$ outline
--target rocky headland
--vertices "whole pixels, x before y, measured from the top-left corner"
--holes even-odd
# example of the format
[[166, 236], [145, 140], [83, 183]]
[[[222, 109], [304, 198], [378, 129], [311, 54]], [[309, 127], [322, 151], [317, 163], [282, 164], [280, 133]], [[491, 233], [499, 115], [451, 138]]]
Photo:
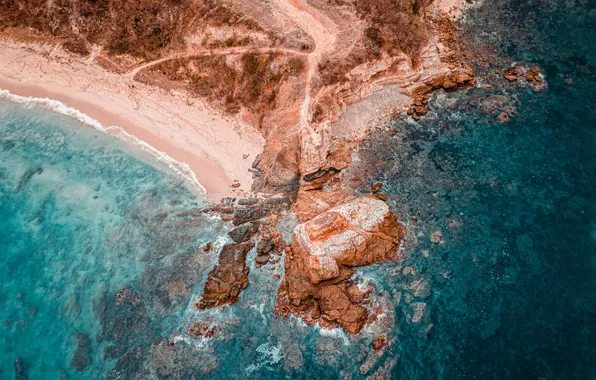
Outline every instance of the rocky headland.
[[[205, 117], [204, 132], [213, 135], [213, 143], [187, 148], [202, 150], [225, 169], [233, 162], [245, 162], [232, 168], [237, 178], [227, 178], [216, 194], [228, 197], [207, 209], [191, 211], [183, 217], [211, 213], [230, 223], [230, 243], [223, 246], [195, 307], [202, 310], [225, 307], [238, 301], [243, 289], [250, 285], [248, 258], [256, 247], [256, 269], [263, 270], [270, 265], [279, 283], [275, 312], [284, 317], [294, 315], [308, 324], [359, 333], [367, 323], [373, 323], [383, 307], [375, 300], [374, 287], [358, 283], [352, 278], [358, 267], [400, 259], [399, 248], [408, 230], [393, 215], [379, 184], [372, 186], [370, 195], [358, 196], [353, 189], [362, 184], [352, 177], [348, 183], [342, 173], [352, 165], [352, 154], [366, 134], [400, 113], [417, 120], [429, 112], [427, 106], [436, 90], [452, 91], [476, 85], [477, 80], [458, 44], [450, 2], [419, 0], [265, 0], [256, 2], [202, 0], [93, 2], [75, 0], [66, 3], [6, 2], [0, 5], [0, 35], [4, 45], [18, 52], [48, 53], [43, 59], [62, 58], [64, 67], [80, 65], [106, 73], [104, 79], [126, 85], [127, 96], [139, 103], [155, 89], [181, 95], [189, 108], [208, 107], [217, 113], [197, 114], [195, 121]], [[235, 123], [230, 132], [248, 128], [262, 139], [260, 155], [224, 146], [207, 122], [210, 117]], [[523, 76], [534, 84], [540, 82], [539, 71], [514, 69], [504, 78], [511, 81]], [[13, 67], [12, 79], [19, 79], [36, 69], [28, 64], [26, 69]], [[165, 123], [153, 129], [174, 135], [186, 127], [171, 128]], [[240, 172], [247, 164], [251, 160], [252, 181]], [[374, 347], [383, 347], [386, 338], [379, 337]], [[238, 144], [246, 142], [239, 131]], [[211, 245], [202, 248], [206, 253], [212, 250]]]

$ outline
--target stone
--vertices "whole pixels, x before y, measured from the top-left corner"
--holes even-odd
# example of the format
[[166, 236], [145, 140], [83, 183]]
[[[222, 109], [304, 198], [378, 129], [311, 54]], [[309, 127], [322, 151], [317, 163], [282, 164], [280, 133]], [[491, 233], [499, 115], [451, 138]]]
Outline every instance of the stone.
[[411, 283], [409, 287], [415, 297], [422, 298], [426, 298], [430, 296], [432, 287], [430, 282], [428, 278], [422, 277], [422, 278], [415, 280]]
[[506, 112], [501, 112], [497, 118], [498, 121], [501, 122], [505, 122], [509, 121], [510, 117], [509, 116]]
[[127, 285], [117, 293], [115, 298], [115, 302], [117, 306], [124, 305], [128, 305], [134, 307], [140, 304], [141, 301], [140, 294], [133, 289], [131, 285]]
[[126, 346], [112, 345], [110, 346], [109, 346], [104, 349], [102, 357], [104, 361], [115, 359], [121, 357], [126, 351]]
[[209, 242], [205, 244], [202, 249], [203, 251], [203, 252], [207, 253], [211, 251], [212, 250], [213, 244], [212, 242]]
[[270, 198], [248, 207], [239, 207], [234, 210], [233, 223], [236, 226], [249, 222], [264, 218], [265, 217], [272, 213], [277, 212], [284, 208], [289, 206], [290, 202], [289, 198]]
[[426, 115], [428, 112], [428, 110], [422, 105], [418, 106], [415, 106], [414, 109], [415, 113], [421, 116]]
[[251, 239], [258, 231], [258, 225], [250, 223], [245, 224], [241, 225], [228, 232], [228, 234], [234, 242], [238, 244], [243, 243]]
[[264, 265], [268, 263], [270, 258], [270, 256], [268, 255], [260, 255], [255, 258], [255, 262], [260, 265]]
[[77, 332], [75, 334], [77, 341], [78, 348], [75, 351], [69, 363], [70, 366], [74, 368], [78, 371], [82, 371], [90, 365], [91, 361], [91, 354], [90, 339], [84, 334]]
[[372, 194], [379, 192], [383, 186], [383, 184], [381, 183], [376, 183], [371, 189], [371, 193], [374, 193]]
[[518, 77], [522, 75], [522, 71], [520, 69], [516, 68], [510, 68], [512, 69], [505, 70], [503, 73], [503, 77], [507, 80], [511, 82], [515, 81], [519, 78]]
[[27, 371], [28, 370], [28, 366], [24, 360], [23, 358], [19, 357], [15, 359], [14, 364], [15, 379], [18, 380], [27, 380], [29, 379]]
[[349, 299], [354, 303], [362, 303], [366, 295], [366, 292], [356, 285], [351, 285], [346, 288], [346, 293]]
[[257, 246], [257, 255], [260, 256], [268, 256], [274, 248], [275, 246], [274, 242], [270, 240], [260, 240]]
[[386, 201], [388, 200], [388, 196], [387, 195], [383, 193], [378, 192], [374, 194], [375, 197], [382, 201]]
[[444, 242], [443, 235], [441, 231], [436, 231], [431, 234], [430, 241], [435, 244], [443, 244]]
[[249, 251], [255, 247], [253, 241], [239, 244], [227, 244], [223, 246], [217, 263], [208, 276], [208, 280], [205, 284], [202, 299], [194, 305], [199, 309], [205, 309], [214, 308], [226, 304], [233, 304], [238, 301], [241, 290], [247, 287], [249, 270], [246, 264], [246, 257]]
[[339, 285], [325, 285], [317, 289], [316, 295], [319, 302], [322, 318], [333, 323], [338, 323], [348, 332], [354, 334], [358, 333], [364, 326], [368, 317], [368, 311], [363, 307], [350, 301], [346, 294], [344, 289]]
[[284, 316], [292, 313], [302, 318], [309, 324], [314, 324], [320, 312], [323, 325], [330, 327], [340, 326], [350, 333], [357, 333], [364, 327], [369, 314], [368, 310], [360, 305], [364, 297], [358, 287], [346, 282], [354, 272], [354, 267], [367, 265], [396, 257], [398, 247], [405, 234], [405, 228], [397, 223], [387, 204], [370, 195], [353, 198], [295, 227], [291, 249], [286, 253], [285, 266], [285, 276], [279, 289], [276, 305], [276, 310]]
[[413, 302], [409, 305], [412, 309], [411, 323], [416, 324], [422, 321], [423, 317], [424, 317], [426, 312], [427, 306], [425, 303], [421, 302]]
[[361, 196], [336, 207], [322, 214], [308, 222], [297, 226], [294, 231], [294, 240], [292, 247], [294, 254], [299, 252], [307, 257], [310, 281], [314, 284], [336, 277], [340, 274], [339, 266], [343, 265], [351, 267], [367, 265], [396, 257], [396, 249], [400, 242], [399, 228], [386, 204], [370, 196]]
[[127, 379], [134, 378], [139, 369], [141, 365], [142, 357], [142, 349], [140, 346], [134, 348], [129, 351], [119, 359], [115, 367], [110, 372], [107, 377], [108, 380]]
[[375, 340], [373, 343], [373, 348], [374, 350], [378, 350], [382, 348], [386, 343], [386, 337], [383, 335], [382, 335], [375, 339]]
[[258, 203], [258, 199], [256, 198], [243, 198], [238, 201], [238, 204], [244, 206], [250, 206], [254, 205]]

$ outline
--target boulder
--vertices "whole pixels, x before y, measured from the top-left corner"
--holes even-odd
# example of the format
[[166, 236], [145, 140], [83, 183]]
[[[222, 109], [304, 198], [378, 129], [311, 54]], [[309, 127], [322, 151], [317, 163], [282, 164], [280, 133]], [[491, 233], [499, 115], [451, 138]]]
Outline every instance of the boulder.
[[286, 316], [291, 313], [300, 317], [310, 324], [321, 323], [322, 326], [331, 327], [340, 326], [350, 333], [357, 333], [364, 327], [370, 311], [362, 305], [365, 297], [349, 279], [354, 272], [354, 267], [367, 265], [396, 257], [397, 249], [405, 233], [405, 228], [397, 223], [387, 204], [371, 195], [356, 197], [337, 206], [296, 227], [294, 232], [291, 250], [285, 259], [285, 277], [279, 289], [276, 305], [276, 309], [281, 315]]
[[400, 229], [389, 209], [388, 205], [372, 196], [361, 196], [336, 207], [295, 228], [292, 248], [295, 255], [305, 257], [307, 273], [311, 283], [315, 285], [322, 281], [338, 277], [340, 273], [340, 266], [354, 267], [366, 265], [394, 258], [396, 254], [396, 249], [400, 242]]

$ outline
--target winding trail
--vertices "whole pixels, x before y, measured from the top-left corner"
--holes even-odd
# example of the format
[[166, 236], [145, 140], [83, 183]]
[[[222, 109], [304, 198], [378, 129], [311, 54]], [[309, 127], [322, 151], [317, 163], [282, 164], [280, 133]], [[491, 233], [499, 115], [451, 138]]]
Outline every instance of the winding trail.
[[200, 56], [209, 56], [239, 54], [254, 52], [259, 53], [276, 53], [292, 55], [306, 56], [308, 61], [308, 69], [305, 80], [305, 93], [300, 110], [300, 127], [305, 128], [310, 128], [312, 78], [313, 78], [323, 55], [334, 50], [336, 38], [340, 31], [335, 23], [323, 13], [310, 5], [304, 0], [271, 0], [271, 4], [277, 11], [290, 19], [312, 38], [315, 44], [314, 50], [307, 52], [285, 48], [266, 48], [244, 47], [235, 47], [215, 50], [203, 48], [173, 54], [138, 66], [126, 73], [127, 77], [133, 78], [141, 71], [167, 61]]
[[194, 49], [179, 53], [175, 53], [159, 59], [145, 63], [132, 69], [125, 74], [128, 76], [133, 77], [141, 71], [159, 64], [165, 62], [172, 60], [202, 56], [233, 55], [249, 53], [274, 53], [290, 55], [308, 56], [309, 53], [291, 49], [283, 48], [266, 48], [244, 47], [231, 47], [233, 48], [218, 49], [218, 50], [202, 48], [204, 49]]

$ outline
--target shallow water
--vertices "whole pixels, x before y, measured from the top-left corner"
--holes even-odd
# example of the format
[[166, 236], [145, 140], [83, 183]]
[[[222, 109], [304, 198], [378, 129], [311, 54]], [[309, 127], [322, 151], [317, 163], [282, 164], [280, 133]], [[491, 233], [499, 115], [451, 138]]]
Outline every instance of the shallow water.
[[[18, 356], [27, 363], [30, 378], [57, 378], [68, 373], [78, 376], [68, 364], [77, 346], [75, 332], [85, 334], [90, 340], [90, 364], [84, 377], [93, 377], [107, 373], [113, 365], [113, 360], [105, 362], [101, 359], [103, 348], [115, 342], [102, 341], [102, 334], [110, 334], [102, 325], [101, 309], [114, 307], [103, 305], [103, 298], [111, 298], [128, 283], [142, 294], [157, 291], [149, 284], [140, 283], [149, 272], [155, 272], [154, 266], [169, 268], [186, 255], [194, 255], [200, 246], [221, 233], [222, 225], [211, 220], [198, 220], [194, 226], [187, 226], [182, 218], [176, 218], [176, 213], [201, 206], [204, 202], [186, 188], [181, 179], [154, 168], [140, 159], [142, 155], [107, 135], [70, 119], [49, 112], [3, 101], [0, 105], [0, 244], [1, 259], [0, 318], [3, 322], [0, 346], [3, 353], [0, 363], [1, 378], [11, 378], [13, 371], [13, 362]], [[146, 305], [152, 312], [147, 323], [155, 331], [140, 331], [142, 336], [130, 337], [128, 344], [139, 344], [162, 329], [171, 330], [188, 300], [165, 296], [164, 302], [153, 302]], [[207, 268], [213, 263], [213, 257], [203, 257], [195, 260]], [[176, 309], [169, 303], [182, 302]]]

